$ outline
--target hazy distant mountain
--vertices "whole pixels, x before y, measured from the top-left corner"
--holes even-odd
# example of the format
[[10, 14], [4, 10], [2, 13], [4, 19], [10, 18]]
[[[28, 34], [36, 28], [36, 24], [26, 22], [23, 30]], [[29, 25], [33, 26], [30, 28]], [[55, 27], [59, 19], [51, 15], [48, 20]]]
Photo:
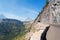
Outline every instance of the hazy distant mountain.
[[6, 17], [2, 14], [0, 14], [0, 19], [5, 19]]
[[32, 19], [28, 17], [29, 18], [27, 18], [23, 21], [32, 21]]
[[29, 18], [27, 18], [22, 22], [25, 24], [29, 24], [33, 22], [33, 20], [32, 19], [28, 17]]

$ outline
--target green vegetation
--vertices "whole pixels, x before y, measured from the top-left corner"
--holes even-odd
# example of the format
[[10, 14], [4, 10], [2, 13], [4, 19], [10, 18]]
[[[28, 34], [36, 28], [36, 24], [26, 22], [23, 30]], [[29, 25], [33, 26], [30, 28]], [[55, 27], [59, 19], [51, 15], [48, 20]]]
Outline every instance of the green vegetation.
[[26, 29], [23, 24], [23, 22], [17, 20], [9, 19], [3, 19], [1, 23], [0, 24], [0, 40], [24, 40], [24, 38], [26, 33], [25, 29], [26, 31]]
[[47, 7], [49, 3], [49, 2], [50, 1], [46, 0], [46, 5], [45, 6]]

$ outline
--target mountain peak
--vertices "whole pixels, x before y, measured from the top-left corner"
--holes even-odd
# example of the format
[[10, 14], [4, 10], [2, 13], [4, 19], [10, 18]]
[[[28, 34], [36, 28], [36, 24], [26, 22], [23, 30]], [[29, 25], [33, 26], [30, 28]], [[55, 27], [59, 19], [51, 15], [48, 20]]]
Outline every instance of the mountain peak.
[[32, 19], [28, 17], [28, 18], [25, 19], [25, 21], [32, 21]]
[[5, 19], [6, 17], [2, 14], [0, 14], [0, 19]]

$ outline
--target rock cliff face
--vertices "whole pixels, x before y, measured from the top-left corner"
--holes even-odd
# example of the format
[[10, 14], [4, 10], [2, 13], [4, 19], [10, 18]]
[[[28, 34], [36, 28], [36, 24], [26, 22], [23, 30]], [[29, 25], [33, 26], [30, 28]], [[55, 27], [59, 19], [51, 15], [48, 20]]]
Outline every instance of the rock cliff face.
[[38, 17], [37, 17], [32, 26], [33, 27], [36, 25], [34, 24], [40, 23], [49, 24], [56, 23], [60, 23], [60, 0], [50, 0], [48, 5], [44, 7], [41, 13], [39, 13]]
[[[45, 28], [48, 26], [50, 26], [50, 24], [60, 24], [60, 0], [49, 0], [49, 3], [45, 6], [40, 14], [40, 12], [36, 19], [34, 21], [32, 25], [32, 30], [31, 31], [34, 30], [33, 36], [32, 37], [30, 37], [31, 39], [30, 40], [34, 40], [34, 39], [36, 36], [35, 35], [39, 35], [42, 34], [40, 30], [42, 29], [44, 31]], [[39, 39], [36, 39], [36, 40], [40, 40], [40, 38], [38, 37]], [[37, 33], [39, 33], [39, 34], [37, 34]], [[38, 32], [36, 33], [36, 32]], [[34, 35], [34, 34], [36, 34]], [[33, 38], [32, 38], [33, 37]]]

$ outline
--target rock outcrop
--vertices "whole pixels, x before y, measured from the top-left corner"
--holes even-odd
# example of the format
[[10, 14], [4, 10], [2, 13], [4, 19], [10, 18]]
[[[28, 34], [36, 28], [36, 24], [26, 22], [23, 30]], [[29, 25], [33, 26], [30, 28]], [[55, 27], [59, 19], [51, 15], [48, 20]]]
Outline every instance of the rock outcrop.
[[[30, 37], [30, 40], [40, 40], [42, 32], [40, 31], [42, 29], [44, 31], [46, 27], [51, 26], [51, 24], [53, 25], [54, 24], [55, 25], [55, 24], [60, 24], [60, 0], [50, 0], [49, 3], [43, 8], [42, 12], [37, 17], [34, 21], [32, 25], [32, 28], [31, 31], [34, 31], [34, 33], [32, 34], [32, 36]], [[38, 35], [40, 35], [38, 36]], [[40, 37], [39, 37], [40, 36]]]

